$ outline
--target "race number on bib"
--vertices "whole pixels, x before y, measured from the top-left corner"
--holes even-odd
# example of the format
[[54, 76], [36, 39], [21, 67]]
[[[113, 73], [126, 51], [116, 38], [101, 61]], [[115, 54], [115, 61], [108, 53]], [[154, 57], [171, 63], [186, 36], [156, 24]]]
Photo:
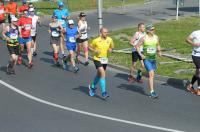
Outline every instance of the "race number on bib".
[[16, 34], [10, 34], [10, 39], [17, 39], [18, 37], [18, 35]]
[[55, 31], [51, 31], [53, 32], [51, 33], [53, 37], [59, 37], [61, 35], [57, 32]]
[[74, 43], [76, 42], [75, 37], [69, 37], [69, 42]]
[[147, 48], [147, 53], [150, 54], [155, 54], [156, 52], [156, 48]]
[[87, 33], [83, 33], [85, 34], [81, 34], [81, 39], [87, 39], [88, 35], [87, 37]]
[[108, 64], [108, 58], [104, 58], [106, 57], [98, 59], [100, 60], [101, 64]]
[[27, 24], [26, 26], [25, 24], [25, 30], [31, 30], [31, 25]]
[[0, 14], [3, 14], [4, 12], [4, 10], [0, 10]]

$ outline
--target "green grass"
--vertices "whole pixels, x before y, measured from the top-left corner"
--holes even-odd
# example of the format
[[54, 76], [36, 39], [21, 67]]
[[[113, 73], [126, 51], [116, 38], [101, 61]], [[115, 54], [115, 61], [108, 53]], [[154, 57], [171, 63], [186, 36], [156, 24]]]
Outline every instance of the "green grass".
[[[156, 34], [159, 36], [162, 48], [175, 48], [177, 52], [186, 55], [190, 56], [191, 54], [192, 48], [190, 45], [186, 44], [185, 39], [192, 31], [200, 29], [199, 28], [199, 26], [200, 18], [190, 17], [188, 18], [183, 18], [179, 21], [174, 21], [172, 20], [163, 22], [156, 24], [155, 23], [156, 30]], [[159, 64], [159, 62], [177, 61], [176, 60], [164, 57], [158, 58], [158, 60], [158, 67], [157, 74], [174, 77], [176, 78], [187, 79], [191, 78], [192, 73], [187, 73], [175, 74], [174, 72], [179, 69], [194, 69], [194, 65], [192, 63], [180, 62], [172, 64], [165, 64], [163, 65]], [[131, 47], [129, 43], [130, 42], [124, 42], [120, 40], [115, 38], [116, 35], [121, 34], [126, 34], [131, 37], [136, 30], [136, 28], [130, 28], [128, 29], [121, 30], [114, 32], [113, 31], [110, 35], [114, 40], [116, 49], [121, 49]], [[114, 54], [110, 54], [110, 62], [114, 64], [122, 65], [129, 68], [131, 65], [131, 54], [119, 53], [112, 53]], [[138, 67], [140, 66], [138, 63]]]
[[[70, 12], [79, 11], [85, 10], [96, 9], [96, 3], [93, 2], [93, 0], [64, 0], [63, 1], [70, 11]], [[34, 3], [40, 13], [41, 12], [47, 14], [52, 14], [53, 10], [57, 8], [57, 3], [51, 2], [36, 2]], [[117, 6], [121, 6], [122, 4], [121, 0], [104, 0], [103, 7], [104, 5], [104, 8], [112, 7]], [[132, 4], [141, 3], [144, 1], [142, 0], [126, 0], [125, 4], [127, 5], [128, 4]], [[95, 1], [97, 0], [94, 0]]]

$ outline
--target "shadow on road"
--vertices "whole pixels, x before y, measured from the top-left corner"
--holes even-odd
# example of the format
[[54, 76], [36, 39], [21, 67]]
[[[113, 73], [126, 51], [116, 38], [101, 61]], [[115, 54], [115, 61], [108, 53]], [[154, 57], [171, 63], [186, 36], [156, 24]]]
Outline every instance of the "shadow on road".
[[43, 54], [50, 56], [53, 56], [53, 52], [48, 51], [44, 51]]
[[5, 66], [1, 66], [0, 69], [0, 71], [7, 73], [7, 67]]
[[[199, 10], [199, 8], [197, 7], [180, 7], [179, 11], [190, 12], [198, 12]], [[176, 10], [176, 8], [166, 8], [169, 10]]]
[[124, 73], [118, 73], [113, 77], [116, 77], [127, 81], [129, 75]]

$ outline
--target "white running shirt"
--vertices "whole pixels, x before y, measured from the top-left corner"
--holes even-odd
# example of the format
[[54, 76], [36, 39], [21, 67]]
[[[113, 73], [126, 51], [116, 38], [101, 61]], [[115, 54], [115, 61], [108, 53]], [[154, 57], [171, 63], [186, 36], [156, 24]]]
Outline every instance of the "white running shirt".
[[37, 24], [39, 17], [35, 15], [34, 16], [30, 16], [28, 17], [32, 18], [32, 23], [31, 36], [35, 36], [37, 31], [36, 27], [37, 29]]
[[[192, 32], [189, 37], [192, 38], [192, 39], [194, 43], [200, 43], [200, 30], [199, 30]], [[193, 48], [192, 55], [195, 56], [200, 57], [200, 46], [194, 46]]]
[[[145, 31], [144, 33], [136, 32], [133, 37], [133, 38], [137, 38], [136, 39], [134, 43], [134, 46], [136, 46], [141, 39], [142, 38], [146, 35]], [[140, 48], [140, 52], [143, 52], [143, 47], [141, 44]], [[133, 47], [132, 52], [136, 52], [137, 51], [135, 47]]]
[[81, 39], [87, 39], [88, 37], [87, 32], [88, 24], [87, 26], [87, 21], [82, 22], [84, 21], [80, 21], [80, 25], [79, 30], [81, 34], [80, 40]]

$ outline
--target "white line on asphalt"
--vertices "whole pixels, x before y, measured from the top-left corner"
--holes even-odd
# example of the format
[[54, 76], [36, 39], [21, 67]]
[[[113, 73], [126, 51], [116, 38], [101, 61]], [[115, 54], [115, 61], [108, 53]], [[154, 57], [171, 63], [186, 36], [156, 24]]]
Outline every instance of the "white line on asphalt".
[[47, 105], [55, 107], [61, 109], [68, 111], [79, 113], [85, 115], [94, 117], [108, 120], [119, 122], [127, 124], [135, 125], [137, 126], [149, 128], [154, 129], [170, 132], [185, 132], [183, 131], [172, 129], [166, 128], [152, 125], [140, 123], [126, 120], [116, 118], [102, 115], [97, 114], [88, 112], [75, 109], [68, 107], [67, 107], [57, 104], [47, 101], [44, 100], [33, 96], [20, 90], [9, 84], [1, 80], [0, 79], [0, 84], [4, 85], [5, 86], [11, 90], [17, 93], [30, 99]]

